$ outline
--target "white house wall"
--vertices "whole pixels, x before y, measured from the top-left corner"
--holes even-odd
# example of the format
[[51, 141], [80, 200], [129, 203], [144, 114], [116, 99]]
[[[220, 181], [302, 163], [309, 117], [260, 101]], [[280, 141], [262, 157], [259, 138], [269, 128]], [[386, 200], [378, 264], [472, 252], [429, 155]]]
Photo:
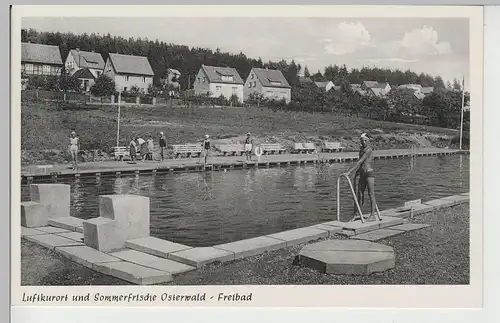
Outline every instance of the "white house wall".
[[109, 58], [105, 65], [104, 74], [110, 77], [115, 82], [115, 86], [116, 90], [120, 92], [125, 91], [129, 91], [135, 85], [145, 93], [147, 93], [148, 88], [150, 84], [153, 84], [153, 77], [151, 76], [124, 75], [116, 73], [112, 64]]
[[280, 100], [285, 99], [285, 102], [288, 103], [291, 101], [291, 89], [287, 88], [282, 88], [266, 87], [262, 87], [262, 93], [265, 98]]
[[237, 96], [239, 101], [242, 102], [244, 101], [243, 86], [244, 85], [238, 84], [234, 84], [214, 83], [210, 83], [209, 86], [209, 91], [211, 95], [209, 96], [214, 97], [220, 97], [222, 94], [225, 98], [229, 99], [233, 96], [231, 95], [235, 95]]
[[[67, 72], [71, 75], [72, 75], [77, 71], [80, 69], [79, 65], [74, 58], [71, 52], [69, 52], [68, 56], [65, 63], [65, 67]], [[104, 72], [101, 69], [89, 68], [89, 70], [93, 75], [96, 79], [97, 78]]]

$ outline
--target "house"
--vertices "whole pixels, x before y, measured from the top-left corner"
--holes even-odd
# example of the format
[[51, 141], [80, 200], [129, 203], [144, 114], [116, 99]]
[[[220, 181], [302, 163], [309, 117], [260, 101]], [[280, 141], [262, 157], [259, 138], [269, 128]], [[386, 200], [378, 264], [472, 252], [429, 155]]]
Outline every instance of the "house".
[[166, 77], [161, 79], [160, 80], [162, 87], [165, 88], [168, 86], [170, 86], [177, 91], [180, 91], [180, 82], [179, 82], [181, 74], [178, 70], [170, 68], [167, 69]]
[[390, 91], [391, 90], [391, 86], [387, 82], [367, 81], [363, 81], [362, 85], [361, 83], [361, 88], [369, 93], [378, 97], [383, 97], [387, 95]]
[[360, 95], [364, 96], [368, 94], [368, 91], [364, 90], [362, 86], [362, 84], [358, 84], [354, 83], [353, 84], [349, 84], [351, 85], [351, 89], [356, 93]]
[[202, 65], [199, 70], [196, 76], [193, 87], [196, 95], [207, 94], [211, 97], [218, 97], [223, 96], [227, 99], [230, 99], [233, 95], [237, 96], [239, 101], [243, 102], [244, 99], [243, 88], [244, 83], [236, 69], [228, 67], [218, 67]]
[[287, 104], [291, 101], [291, 87], [280, 70], [272, 70], [260, 68], [253, 68], [250, 72], [244, 86], [244, 94], [245, 100], [253, 93], [263, 94], [264, 98], [273, 99], [278, 101], [284, 99]]
[[434, 93], [434, 87], [422, 87], [421, 91], [420, 92], [426, 96], [427, 95], [432, 93], [433, 91]]
[[81, 81], [81, 89], [85, 92], [89, 92], [91, 86], [96, 83], [95, 82], [96, 78], [89, 68], [83, 68], [73, 73], [75, 74], [71, 76], [75, 77]]
[[25, 75], [34, 75], [57, 76], [61, 75], [63, 64], [61, 57], [60, 51], [58, 46], [47, 45], [31, 43], [21, 43], [21, 72]]
[[102, 75], [104, 69], [105, 63], [100, 53], [81, 51], [77, 48], [70, 51], [66, 59], [65, 64], [66, 71], [71, 75], [82, 69], [87, 69], [93, 75], [95, 79]]
[[299, 76], [299, 81], [301, 85], [312, 85], [314, 84], [313, 80], [309, 77], [303, 76]]
[[315, 82], [316, 86], [321, 89], [325, 90], [327, 92], [335, 87], [333, 83], [334, 82], [328, 81], [326, 82]]
[[146, 57], [110, 53], [104, 69], [104, 74], [114, 80], [116, 85], [116, 90], [119, 92], [125, 92], [130, 91], [131, 87], [137, 86], [142, 93], [147, 93], [149, 87], [153, 82], [154, 73]]

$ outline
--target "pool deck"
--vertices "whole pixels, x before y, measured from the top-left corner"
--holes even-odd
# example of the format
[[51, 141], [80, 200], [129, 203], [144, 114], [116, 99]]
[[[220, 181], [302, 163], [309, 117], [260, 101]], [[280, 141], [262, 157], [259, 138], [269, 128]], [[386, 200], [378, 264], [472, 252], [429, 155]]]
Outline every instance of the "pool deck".
[[[184, 158], [182, 159], [171, 159], [163, 161], [140, 161], [135, 164], [131, 164], [126, 161], [104, 161], [80, 163], [78, 172], [72, 171], [70, 164], [55, 164], [45, 169], [39, 165], [29, 165], [21, 167], [21, 182], [27, 182], [39, 180], [53, 180], [59, 178], [68, 178], [130, 175], [131, 174], [178, 172], [199, 172], [204, 170], [199, 158]], [[284, 165], [351, 162], [358, 160], [358, 152], [340, 152], [336, 153], [294, 154], [265, 155], [261, 156], [258, 162], [256, 156], [252, 156], [252, 161], [245, 163], [245, 156], [230, 156], [212, 155], [208, 160], [208, 165], [212, 165], [208, 169], [218, 171], [226, 169], [258, 167], [274, 167]], [[468, 154], [469, 151], [441, 148], [422, 148], [413, 153], [416, 157], [427, 156], [439, 156], [459, 154]], [[386, 159], [410, 157], [412, 153], [412, 149], [391, 149], [389, 150], [375, 150], [375, 159]]]
[[[66, 216], [62, 222], [55, 218], [45, 227], [30, 228], [22, 227], [21, 234], [22, 238], [39, 244], [75, 262], [99, 272], [119, 278], [135, 284], [145, 285], [171, 282], [176, 275], [195, 270], [205, 265], [216, 262], [226, 262], [257, 255], [267, 252], [296, 245], [304, 244], [321, 239], [330, 239], [335, 234], [343, 234], [355, 241], [375, 241], [414, 230], [424, 229], [429, 225], [408, 223], [409, 217], [469, 202], [469, 192], [461, 194], [423, 202], [411, 212], [402, 207], [381, 211], [382, 222], [344, 222], [332, 221], [296, 229], [208, 247], [192, 247], [153, 237], [140, 238], [126, 241], [125, 249], [111, 252], [102, 252], [85, 245], [82, 232], [83, 220], [72, 217], [70, 222]], [[353, 265], [360, 260], [352, 258]]]

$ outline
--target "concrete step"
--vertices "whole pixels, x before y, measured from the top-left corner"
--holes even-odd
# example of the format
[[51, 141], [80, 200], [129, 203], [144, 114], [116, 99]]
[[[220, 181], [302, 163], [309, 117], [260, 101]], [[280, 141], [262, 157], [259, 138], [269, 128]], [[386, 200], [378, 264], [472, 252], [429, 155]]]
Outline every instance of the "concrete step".
[[77, 232], [83, 233], [83, 219], [78, 218], [70, 216], [66, 217], [65, 217], [49, 219], [48, 224], [51, 226]]
[[176, 243], [166, 240], [153, 237], [145, 237], [147, 238], [142, 238], [130, 240], [126, 241], [125, 246], [126, 248], [149, 254], [159, 257], [164, 258], [169, 258], [168, 255], [172, 253], [184, 250], [191, 249], [192, 247]]

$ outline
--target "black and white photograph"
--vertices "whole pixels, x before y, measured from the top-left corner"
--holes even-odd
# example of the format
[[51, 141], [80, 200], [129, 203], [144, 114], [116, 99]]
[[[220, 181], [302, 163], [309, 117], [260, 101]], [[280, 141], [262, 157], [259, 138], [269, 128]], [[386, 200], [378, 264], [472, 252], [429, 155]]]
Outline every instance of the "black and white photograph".
[[[201, 302], [207, 300], [240, 304], [256, 299], [252, 290], [222, 293], [168, 291], [181, 286], [246, 286], [424, 285], [471, 286], [471, 206], [474, 148], [473, 114], [482, 109], [476, 70], [481, 58], [471, 56], [474, 20], [463, 13], [447, 16], [369, 15], [369, 10], [359, 15], [290, 15], [285, 10], [259, 15], [119, 15], [118, 7], [109, 16], [63, 15], [25, 15], [13, 33], [17, 33], [17, 83], [12, 86], [19, 95], [19, 114], [19, 184], [19, 212], [11, 218], [20, 231], [20, 283], [22, 287], [59, 286], [164, 286], [161, 298]], [[64, 300], [27, 292], [22, 294], [22, 303]], [[111, 304], [116, 299], [103, 293], [90, 296], [90, 301]]]

